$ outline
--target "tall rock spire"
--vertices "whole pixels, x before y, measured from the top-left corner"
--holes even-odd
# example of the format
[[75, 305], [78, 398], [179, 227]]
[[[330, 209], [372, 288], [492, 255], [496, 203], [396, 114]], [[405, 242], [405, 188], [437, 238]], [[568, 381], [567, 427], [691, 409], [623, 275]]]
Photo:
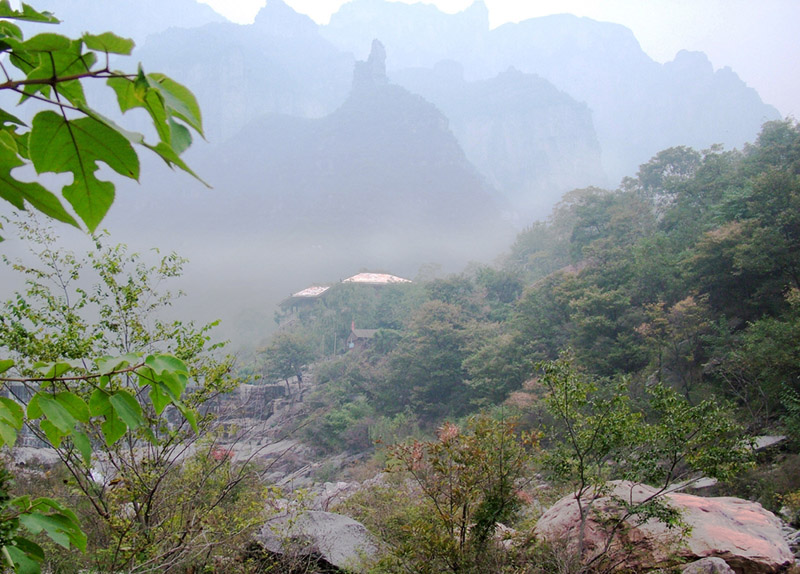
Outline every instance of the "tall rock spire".
[[386, 73], [386, 51], [384, 46], [378, 39], [374, 39], [372, 43], [370, 54], [366, 61], [359, 61], [355, 64], [353, 80], [353, 88], [367, 87], [373, 85], [388, 84], [388, 79]]

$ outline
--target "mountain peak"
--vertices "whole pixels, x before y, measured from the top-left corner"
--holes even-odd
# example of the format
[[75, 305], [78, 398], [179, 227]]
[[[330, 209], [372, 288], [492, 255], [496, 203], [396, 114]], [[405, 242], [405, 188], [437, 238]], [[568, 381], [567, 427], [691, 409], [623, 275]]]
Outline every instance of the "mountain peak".
[[354, 69], [353, 86], [355, 88], [389, 83], [386, 72], [386, 51], [384, 45], [377, 39], [373, 39], [370, 54], [366, 61], [357, 61]]
[[317, 24], [309, 17], [297, 12], [282, 0], [268, 0], [264, 7], [257, 13], [254, 22], [254, 26], [260, 29], [267, 30], [270, 34], [284, 37], [301, 36], [317, 32]]

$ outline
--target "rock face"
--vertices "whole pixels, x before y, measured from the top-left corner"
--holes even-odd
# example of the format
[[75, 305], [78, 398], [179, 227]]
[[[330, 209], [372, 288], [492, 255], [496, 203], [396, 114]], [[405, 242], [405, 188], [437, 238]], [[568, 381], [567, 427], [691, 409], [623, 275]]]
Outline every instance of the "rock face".
[[730, 567], [723, 559], [716, 557], [708, 557], [691, 563], [685, 566], [682, 570], [683, 574], [734, 574], [734, 571]]
[[[651, 59], [642, 49], [632, 31], [620, 25], [565, 14], [546, 16], [491, 28], [487, 7], [479, 0], [459, 14], [447, 15], [428, 4], [364, 0], [346, 3], [321, 30], [321, 34], [340, 49], [357, 53], [373, 38], [380, 38], [391, 56], [387, 71], [392, 79], [400, 69], [430, 68], [445, 59], [462, 63], [467, 79], [490, 79], [512, 66], [521, 72], [538, 75], [590, 109], [602, 152], [603, 167], [611, 183], [631, 174], [658, 151], [678, 144], [703, 149], [717, 142], [736, 148], [753, 139], [764, 121], [781, 117], [776, 109], [768, 105], [729, 68], [715, 69], [703, 53], [680, 52], [672, 63], [660, 64]], [[408, 42], [409, 30], [414, 30], [413, 42]], [[493, 115], [496, 109], [486, 108], [484, 113]]]
[[216, 165], [219, 173], [212, 183], [221, 190], [231, 191], [213, 211], [201, 202], [194, 217], [211, 217], [216, 221], [235, 221], [237, 234], [241, 229], [262, 229], [322, 246], [338, 245], [338, 257], [344, 256], [362, 266], [372, 257], [397, 270], [397, 259], [425, 252], [426, 260], [451, 261], [456, 253], [463, 262], [491, 258], [513, 238], [513, 230], [500, 207], [502, 196], [490, 186], [470, 163], [449, 128], [447, 118], [433, 104], [399, 86], [389, 83], [385, 73], [386, 52], [380, 42], [374, 42], [369, 58], [354, 67], [352, 92], [338, 110], [320, 119], [306, 119], [280, 114], [268, 115], [254, 121], [236, 137], [196, 161], [197, 165]]
[[362, 524], [346, 516], [322, 511], [306, 511], [299, 515], [281, 515], [267, 522], [255, 538], [268, 551], [281, 556], [290, 552], [296, 556], [309, 556], [320, 557], [325, 562], [337, 568], [353, 572], [359, 572], [364, 562], [377, 553], [378, 548], [375, 540]]
[[451, 61], [437, 64], [433, 69], [414, 68], [393, 73], [391, 78], [412, 92], [421, 95], [441, 109], [450, 121], [451, 128], [468, 158], [497, 190], [503, 193], [515, 213], [524, 222], [544, 218], [565, 192], [582, 187], [605, 184], [600, 145], [594, 128], [591, 111], [541, 77], [523, 73], [513, 67], [490, 79], [470, 82], [465, 79], [461, 65]]
[[[642, 551], [626, 559], [631, 567], [643, 566], [645, 560], [652, 564], [668, 560], [672, 551], [685, 560], [720, 557], [738, 574], [780, 572], [795, 560], [781, 533], [781, 525], [778, 518], [759, 504], [732, 497], [705, 498], [681, 493], [664, 495], [669, 504], [681, 511], [682, 519], [692, 530], [679, 547], [675, 544], [678, 538], [676, 529], [670, 530], [662, 523], [651, 520], [640, 525], [629, 523], [616, 542], [631, 542]], [[619, 498], [634, 504], [643, 502], [653, 496], [658, 490], [645, 485], [638, 485], [628, 482], [614, 482], [609, 492], [594, 502], [592, 511], [585, 528], [585, 560], [590, 560], [600, 552], [607, 539], [606, 531], [597, 520], [598, 515], [619, 515]], [[568, 540], [577, 546], [580, 527], [580, 517], [576, 499], [571, 495], [560, 500], [541, 517], [536, 528], [537, 534], [546, 539]], [[621, 548], [621, 544], [614, 544], [615, 549]]]

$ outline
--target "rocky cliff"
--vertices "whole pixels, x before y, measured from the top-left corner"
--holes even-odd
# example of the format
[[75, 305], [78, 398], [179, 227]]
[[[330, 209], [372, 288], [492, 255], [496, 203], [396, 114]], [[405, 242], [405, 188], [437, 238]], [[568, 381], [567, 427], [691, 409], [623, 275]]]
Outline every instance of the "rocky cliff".
[[452, 130], [470, 160], [494, 187], [502, 192], [520, 221], [524, 222], [543, 217], [568, 190], [606, 182], [600, 148], [589, 108], [534, 74], [524, 74], [513, 67], [488, 80], [469, 82], [464, 79], [462, 68], [457, 62], [440, 62], [433, 69], [417, 68], [398, 71], [393, 76], [401, 85], [435, 103], [450, 120]]

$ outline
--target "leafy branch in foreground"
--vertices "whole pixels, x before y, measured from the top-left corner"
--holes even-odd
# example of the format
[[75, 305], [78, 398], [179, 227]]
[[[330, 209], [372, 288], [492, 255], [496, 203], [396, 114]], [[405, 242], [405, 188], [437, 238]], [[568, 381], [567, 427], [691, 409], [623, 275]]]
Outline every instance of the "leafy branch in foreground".
[[[58, 24], [53, 14], [38, 11], [23, 2], [20, 10], [12, 9], [8, 0], [1, 0], [0, 6], [0, 72], [6, 79], [0, 83], [0, 91], [20, 95], [19, 105], [31, 99], [48, 108], [37, 113], [29, 124], [0, 107], [0, 197], [21, 211], [30, 206], [54, 219], [78, 227], [78, 223], [56, 195], [39, 183], [19, 180], [13, 172], [18, 168], [31, 164], [37, 173], [72, 173], [72, 182], [60, 190], [88, 231], [95, 231], [114, 200], [114, 183], [97, 178], [98, 163], [104, 163], [118, 174], [135, 180], [139, 179], [139, 159], [133, 145], [142, 146], [157, 154], [171, 167], [175, 166], [197, 177], [179, 156], [192, 144], [191, 130], [203, 135], [201, 112], [194, 95], [186, 88], [163, 74], [145, 73], [140, 65], [134, 74], [111, 69], [111, 55], [129, 56], [135, 43], [108, 32], [97, 35], [86, 33], [76, 40], [54, 33], [38, 34], [26, 40], [21, 29], [14, 21]], [[146, 142], [143, 134], [126, 130], [90, 106], [82, 82], [103, 79], [115, 94], [121, 113], [140, 107], [149, 115], [158, 137], [158, 142]]]
[[[149, 405], [157, 415], [163, 413], [168, 405], [174, 405], [197, 431], [196, 413], [182, 402], [181, 397], [188, 381], [188, 370], [183, 362], [169, 355], [127, 354], [119, 357], [104, 357], [97, 360], [94, 372], [87, 372], [78, 362], [37, 363], [35, 368], [42, 376], [30, 378], [3, 376], [15, 365], [12, 360], [0, 360], [0, 383], [8, 386], [13, 397], [0, 397], [0, 446], [14, 446], [23, 425], [35, 425], [54, 448], [62, 448], [67, 457], [81, 458], [83, 467], [91, 470], [94, 438], [101, 437], [107, 447], [111, 447], [130, 431], [140, 430], [140, 436], [148, 442], [156, 443], [157, 439], [146, 423], [140, 394], [146, 391], [149, 397]], [[11, 525], [22, 525], [32, 536], [44, 532], [56, 543], [65, 548], [73, 546], [85, 551], [87, 539], [74, 512], [59, 502], [48, 498], [31, 499], [28, 495], [6, 500], [0, 520]], [[5, 541], [2, 550], [4, 558], [20, 572], [38, 571], [38, 564], [45, 556], [39, 545], [23, 536], [17, 535]], [[134, 377], [139, 389], [125, 385], [120, 379]], [[85, 384], [79, 392], [74, 386], [77, 381]], [[81, 373], [74, 376], [66, 376], [71, 373]]]
[[[14, 222], [37, 261], [33, 263], [3, 259], [11, 270], [25, 277], [25, 288], [0, 305], [0, 383], [6, 396], [0, 397], [0, 447], [33, 437], [50, 446], [61, 463], [57, 468], [65, 476], [49, 490], [40, 488], [41, 477], [24, 484], [23, 471], [17, 471], [18, 492], [62, 499], [86, 527], [87, 557], [72, 554], [72, 560], [100, 571], [136, 570], [142, 563], [187, 562], [203, 548], [203, 557], [214, 560], [213, 548], [252, 525], [249, 520], [207, 522], [235, 499], [251, 497], [258, 484], [247, 465], [213, 460], [213, 450], [201, 446], [214, 431], [213, 417], [205, 413], [208, 401], [240, 384], [231, 374], [232, 358], [216, 356], [220, 345], [210, 341], [214, 323], [196, 328], [193, 323], [160, 319], [175, 297], [162, 284], [180, 275], [184, 260], [174, 254], [157, 257], [154, 263], [121, 245], [106, 246], [104, 237], [95, 237], [95, 249], [83, 257], [60, 248], [58, 237], [48, 229], [22, 218]], [[28, 539], [36, 533], [19, 515], [20, 507], [7, 503], [0, 519], [18, 521], [8, 544], [16, 548], [5, 558], [20, 567], [19, 551], [26, 555], [30, 571], [44, 553]], [[188, 479], [183, 470], [189, 460], [204, 473], [193, 478], [215, 486], [210, 497], [189, 499], [179, 507], [173, 503]], [[81, 529], [61, 507], [46, 506], [42, 515], [61, 515], [60, 524]], [[52, 538], [55, 544], [68, 544], [69, 538]], [[247, 517], [254, 515], [256, 506], [248, 503]], [[48, 550], [44, 561], [57, 556], [37, 537]], [[179, 528], [185, 535], [173, 536]]]
[[[227, 376], [231, 364], [201, 355], [217, 346], [207, 344], [210, 325], [196, 330], [193, 325], [146, 323], [146, 316], [169, 300], [154, 295], [148, 269], [139, 266], [131, 276], [122, 277], [127, 255], [123, 246], [102, 253], [92, 263], [103, 279], [92, 294], [72, 284], [79, 267], [71, 254], [58, 254], [46, 240], [40, 259], [46, 270], [13, 266], [28, 276], [28, 292], [5, 304], [0, 320], [0, 383], [6, 396], [0, 397], [0, 446], [14, 446], [23, 427], [51, 445], [81, 492], [104, 522], [104, 529], [116, 543], [116, 552], [99, 570], [116, 571], [142, 559], [150, 546], [178, 561], [191, 538], [187, 533], [166, 545], [153, 544], [153, 501], [179, 456], [186, 438], [198, 436], [204, 420], [195, 414], [195, 407], [236, 383]], [[24, 3], [17, 9], [7, 0], [0, 0], [0, 94], [19, 96], [18, 104], [32, 103], [37, 113], [23, 120], [0, 106], [0, 197], [20, 212], [30, 207], [52, 219], [95, 232], [114, 200], [115, 183], [97, 178], [101, 163], [126, 178], [138, 180], [140, 167], [136, 145], [152, 151], [166, 162], [197, 177], [179, 156], [192, 144], [192, 131], [203, 136], [201, 112], [192, 92], [163, 74], [119, 71], [111, 67], [112, 56], [130, 56], [135, 43], [110, 32], [71, 38], [55, 33], [41, 33], [26, 39], [21, 23], [58, 24], [56, 17]], [[42, 547], [30, 538], [44, 533], [57, 545], [85, 550], [88, 542], [74, 511], [52, 498], [10, 497], [11, 476], [0, 467], [0, 562], [18, 572], [37, 573], [45, 556]], [[144, 134], [128, 131], [90, 105], [83, 87], [91, 81], [104, 81], [115, 96], [121, 114], [140, 107], [148, 115], [156, 134], [156, 141], [146, 141]], [[137, 487], [112, 496], [107, 485], [96, 480], [92, 463], [103, 458], [119, 480], [138, 479]], [[37, 182], [19, 179], [18, 170], [71, 175], [71, 181], [56, 194]], [[180, 271], [181, 260], [164, 258], [157, 277], [172, 276]], [[92, 326], [79, 311], [93, 304], [101, 320]], [[24, 238], [38, 246], [43, 238], [29, 231]], [[205, 477], [216, 475], [221, 467], [212, 465]], [[174, 533], [175, 525], [163, 523], [161, 530]], [[225, 480], [220, 492], [227, 493], [232, 482]], [[197, 390], [185, 394], [189, 380]], [[167, 416], [175, 409], [181, 417]]]

